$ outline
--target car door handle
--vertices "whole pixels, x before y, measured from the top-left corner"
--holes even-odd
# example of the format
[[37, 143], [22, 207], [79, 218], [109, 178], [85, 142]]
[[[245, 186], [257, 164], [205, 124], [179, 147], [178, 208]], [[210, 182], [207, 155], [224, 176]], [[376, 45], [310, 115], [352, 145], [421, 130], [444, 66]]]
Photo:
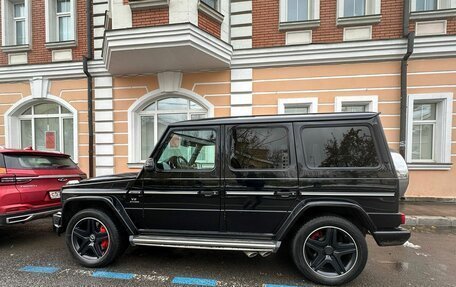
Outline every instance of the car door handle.
[[218, 191], [206, 190], [202, 190], [204, 191], [199, 191], [199, 194], [204, 196], [205, 197], [209, 197], [218, 195]]
[[276, 191], [275, 194], [277, 196], [283, 197], [284, 198], [291, 197], [296, 195], [296, 192], [292, 191]]

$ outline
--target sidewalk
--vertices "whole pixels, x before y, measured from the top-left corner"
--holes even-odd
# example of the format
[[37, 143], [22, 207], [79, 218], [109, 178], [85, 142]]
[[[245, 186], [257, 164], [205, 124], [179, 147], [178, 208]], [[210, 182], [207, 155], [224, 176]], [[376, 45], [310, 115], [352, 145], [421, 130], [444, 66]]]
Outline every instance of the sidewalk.
[[400, 202], [400, 211], [406, 215], [406, 226], [424, 226], [447, 227], [456, 227], [456, 203], [434, 202], [405, 201], [404, 201]]

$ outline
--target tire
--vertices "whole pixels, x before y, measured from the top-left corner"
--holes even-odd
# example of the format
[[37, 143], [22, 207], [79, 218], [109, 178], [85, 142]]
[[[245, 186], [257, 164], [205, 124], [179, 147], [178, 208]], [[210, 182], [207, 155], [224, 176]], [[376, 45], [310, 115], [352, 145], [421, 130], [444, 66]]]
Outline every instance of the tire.
[[116, 258], [120, 256], [127, 247], [125, 234], [124, 236], [114, 222], [105, 212], [94, 209], [85, 209], [74, 215], [69, 222], [66, 231], [66, 244], [75, 260], [82, 265], [86, 267], [93, 268], [103, 267], [113, 262]]
[[291, 246], [293, 259], [296, 265], [306, 278], [316, 283], [324, 285], [340, 285], [351, 281], [357, 277], [363, 270], [366, 264], [368, 256], [368, 251], [366, 242], [363, 234], [354, 224], [343, 218], [335, 216], [323, 216], [312, 219], [300, 228], [293, 239]]

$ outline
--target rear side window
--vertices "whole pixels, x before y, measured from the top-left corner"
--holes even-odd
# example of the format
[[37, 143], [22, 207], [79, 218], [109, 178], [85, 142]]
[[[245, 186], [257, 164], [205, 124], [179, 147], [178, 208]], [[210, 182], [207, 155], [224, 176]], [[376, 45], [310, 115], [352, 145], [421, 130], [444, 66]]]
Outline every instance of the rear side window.
[[5, 164], [3, 155], [1, 153], [0, 155], [0, 171], [5, 168]]
[[302, 138], [307, 166], [311, 168], [342, 168], [377, 167], [379, 163], [378, 157], [373, 138], [370, 129], [366, 126], [350, 126], [346, 127], [324, 127], [306, 128], [302, 130]]
[[75, 163], [69, 158], [65, 157], [47, 156], [35, 155], [25, 155], [19, 154], [17, 155], [5, 155], [5, 163], [7, 168], [12, 169], [71, 169], [77, 167]]
[[246, 128], [242, 127], [236, 127], [232, 129], [231, 149], [230, 162], [232, 168], [237, 169], [286, 169], [290, 165], [288, 132], [285, 127]]

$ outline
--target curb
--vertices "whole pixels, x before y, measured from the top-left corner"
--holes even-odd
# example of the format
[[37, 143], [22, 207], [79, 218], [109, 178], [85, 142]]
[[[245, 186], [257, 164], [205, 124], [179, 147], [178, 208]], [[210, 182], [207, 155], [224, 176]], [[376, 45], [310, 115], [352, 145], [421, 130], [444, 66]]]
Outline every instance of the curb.
[[456, 217], [438, 216], [406, 216], [406, 221], [405, 225], [408, 226], [425, 226], [446, 227], [456, 227]]

